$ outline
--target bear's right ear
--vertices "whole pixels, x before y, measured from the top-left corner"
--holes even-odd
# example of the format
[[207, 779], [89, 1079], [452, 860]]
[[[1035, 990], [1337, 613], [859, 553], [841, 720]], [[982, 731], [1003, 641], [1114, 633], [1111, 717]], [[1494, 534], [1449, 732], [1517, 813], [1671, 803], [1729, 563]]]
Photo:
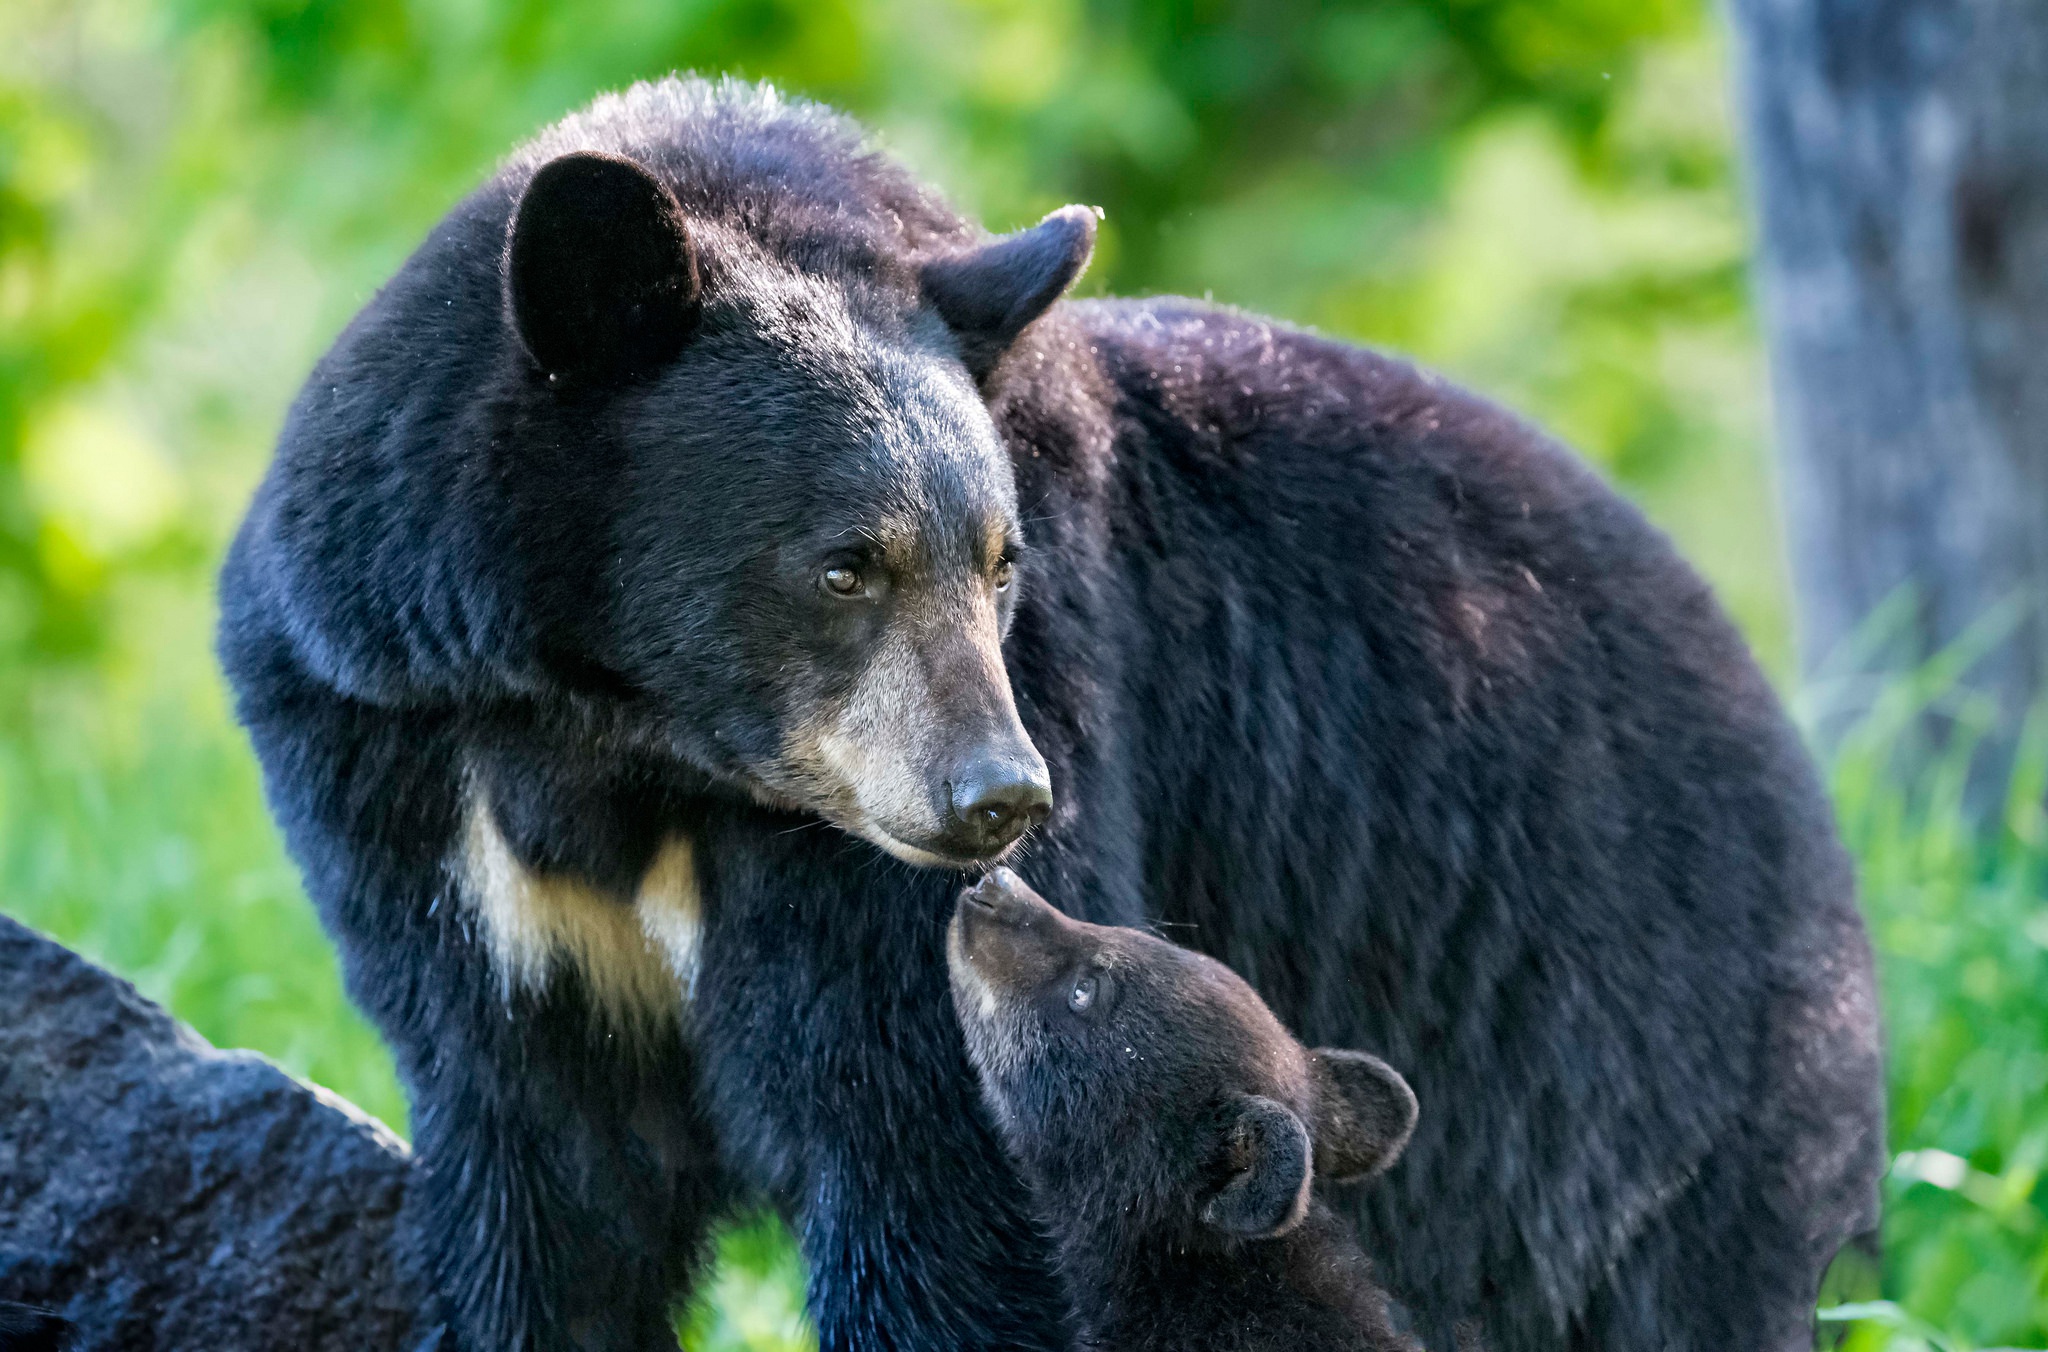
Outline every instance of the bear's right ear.
[[1359, 1051], [1319, 1048], [1309, 1054], [1317, 1092], [1314, 1155], [1317, 1175], [1333, 1182], [1367, 1178], [1392, 1164], [1409, 1140], [1418, 1119], [1418, 1101], [1405, 1079], [1381, 1059]]
[[1232, 1173], [1229, 1182], [1203, 1207], [1202, 1220], [1220, 1231], [1243, 1238], [1266, 1238], [1286, 1233], [1300, 1223], [1308, 1209], [1311, 1175], [1311, 1150], [1308, 1132], [1301, 1120], [1282, 1104], [1263, 1096], [1249, 1095], [1239, 1099], [1225, 1128], [1222, 1148]]
[[920, 278], [925, 295], [958, 338], [964, 361], [977, 380], [985, 377], [1026, 326], [1046, 311], [1085, 269], [1094, 247], [1098, 214], [1092, 207], [1068, 206], [1052, 212], [1036, 226], [1000, 238], [972, 250], [939, 258], [924, 265]]
[[565, 155], [540, 166], [518, 201], [509, 224], [503, 272], [506, 308], [517, 334], [534, 361], [550, 375], [594, 382], [649, 374], [675, 355], [697, 324], [701, 290], [695, 252], [679, 205], [668, 189], [639, 164], [617, 156], [584, 152]]

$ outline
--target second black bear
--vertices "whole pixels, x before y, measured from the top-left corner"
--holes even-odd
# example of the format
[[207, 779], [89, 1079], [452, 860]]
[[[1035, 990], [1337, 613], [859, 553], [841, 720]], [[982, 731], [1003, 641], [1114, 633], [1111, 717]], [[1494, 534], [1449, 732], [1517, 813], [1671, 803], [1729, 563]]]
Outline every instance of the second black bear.
[[1303, 1048], [1242, 979], [1214, 960], [1134, 929], [1086, 924], [1067, 918], [1005, 868], [963, 891], [948, 934], [949, 984], [988, 1106], [1036, 1201], [1080, 1322], [1080, 1346], [1147, 1352], [1410, 1352], [1418, 1346], [1395, 1331], [1354, 1229], [1311, 1195], [1311, 1180], [1349, 1181], [1378, 1172], [1396, 1159], [1417, 1122], [1417, 1102], [1405, 1079], [1378, 1058], [1356, 1051]]
[[69, 1321], [52, 1311], [11, 1301], [0, 1301], [0, 1352], [60, 1352], [69, 1345], [73, 1327]]

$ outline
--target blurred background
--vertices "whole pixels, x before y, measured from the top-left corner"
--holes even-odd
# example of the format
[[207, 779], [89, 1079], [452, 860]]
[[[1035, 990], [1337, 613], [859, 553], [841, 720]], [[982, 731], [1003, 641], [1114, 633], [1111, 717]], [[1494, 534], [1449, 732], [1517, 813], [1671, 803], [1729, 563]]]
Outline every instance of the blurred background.
[[[1711, 580], [1815, 735], [1831, 777], [1883, 965], [1892, 1065], [1894, 1150], [1883, 1256], [1845, 1260], [1825, 1300], [1831, 1333], [1860, 1348], [2048, 1347], [2048, 851], [2040, 739], [1970, 685], [2019, 622], [1993, 604], [1980, 625], [1946, 624], [1893, 578], [1872, 614], [1795, 641], [1787, 555], [1820, 534], [1829, 408], [1798, 348], [1803, 319], [1861, 327], [1799, 286], [1831, 246], [1797, 234], [1808, 175], [1771, 95], [1738, 101], [1725, 18], [1700, 0], [949, 0], [7, 0], [0, 8], [0, 908], [128, 976], [217, 1044], [255, 1047], [403, 1129], [406, 1113], [381, 1046], [341, 997], [331, 954], [277, 840], [211, 658], [212, 573], [298, 383], [323, 347], [444, 211], [521, 138], [601, 91], [676, 69], [740, 72], [840, 106], [992, 228], [1012, 229], [1069, 200], [1102, 205], [1108, 218], [1084, 291], [1204, 295], [1413, 356], [1537, 419], [1580, 449], [1667, 529]], [[799, 1271], [782, 1232], [762, 1222], [736, 1229], [684, 1337], [691, 1348], [804, 1346]], [[1752, 259], [1758, 219], [1780, 354], [1777, 439]], [[1798, 91], [1760, 39], [1748, 87]], [[1762, 168], [1746, 172], [1737, 151], [1746, 109]], [[1773, 471], [1777, 441], [1806, 457]], [[1882, 137], [1861, 151], [1883, 173]]]

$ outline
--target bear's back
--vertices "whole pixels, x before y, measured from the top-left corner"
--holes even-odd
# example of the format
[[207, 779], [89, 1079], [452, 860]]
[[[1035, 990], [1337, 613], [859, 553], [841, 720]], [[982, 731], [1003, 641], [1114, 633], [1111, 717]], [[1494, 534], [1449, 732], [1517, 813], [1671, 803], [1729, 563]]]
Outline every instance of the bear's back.
[[[1519, 1270], [1547, 1308], [1567, 1311], [1673, 1199], [1688, 1194], [1719, 1142], [1742, 1129], [1746, 1090], [1774, 1055], [1760, 1024], [1851, 1000], [1863, 973], [1851, 878], [1798, 735], [1710, 590], [1651, 523], [1569, 451], [1491, 403], [1397, 360], [1226, 309], [1161, 298], [1073, 304], [1066, 312], [1112, 393], [1115, 569], [1131, 596], [1121, 661], [1146, 831], [1140, 868], [1149, 913], [1239, 971], [1305, 1040], [1374, 1047], [1409, 1067], [1423, 1101], [1461, 1106], [1425, 1121], [1394, 1183], [1363, 1201], [1378, 1237], [1402, 1232], [1401, 1216], [1501, 1199], [1463, 1172], [1472, 1135], [1523, 1140], [1533, 1098], [1574, 1133], [1538, 1133], [1504, 1207], [1567, 1228], [1559, 1241], [1525, 1244], [1509, 1230], [1462, 1245], [1388, 1252], [1395, 1285], [1410, 1291], [1474, 1291], [1477, 1255], [1498, 1244], [1495, 1272]], [[1550, 1196], [1620, 1197], [1630, 1224], [1577, 1234]], [[1813, 1184], [1862, 1199], [1868, 1158], [1859, 1153]], [[1861, 1065], [1868, 1029], [1843, 1025], [1819, 1060]], [[1028, 646], [1014, 659], [1022, 691], [1041, 679]], [[1840, 964], [1812, 961], [1848, 944]]]

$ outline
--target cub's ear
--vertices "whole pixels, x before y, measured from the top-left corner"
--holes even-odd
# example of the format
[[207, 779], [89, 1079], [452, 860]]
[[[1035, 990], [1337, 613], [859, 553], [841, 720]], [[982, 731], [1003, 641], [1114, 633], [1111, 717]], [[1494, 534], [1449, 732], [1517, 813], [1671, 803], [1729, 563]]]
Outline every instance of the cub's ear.
[[1223, 1148], [1233, 1171], [1229, 1182], [1203, 1207], [1202, 1220], [1220, 1231], [1248, 1239], [1282, 1235], [1300, 1223], [1308, 1207], [1311, 1176], [1311, 1150], [1307, 1129], [1298, 1117], [1279, 1103], [1260, 1095], [1240, 1098], [1224, 1132]]
[[1322, 1048], [1310, 1053], [1310, 1062], [1317, 1091], [1314, 1161], [1316, 1173], [1331, 1182], [1363, 1179], [1391, 1165], [1405, 1146], [1419, 1117], [1417, 1099], [1405, 1079], [1379, 1058], [1357, 1051]]
[[1085, 269], [1094, 248], [1097, 214], [1091, 207], [1065, 206], [1047, 216], [1036, 226], [1000, 238], [972, 250], [936, 259], [922, 267], [921, 280], [926, 297], [958, 337], [966, 364], [978, 380], [988, 373], [1025, 327], [1047, 310]]
[[593, 382], [649, 374], [675, 355], [697, 324], [701, 289], [695, 253], [680, 207], [670, 191], [639, 164], [617, 156], [577, 152], [547, 162], [535, 174], [516, 206], [509, 224], [503, 274], [507, 310], [520, 339], [536, 363], [552, 375]]

